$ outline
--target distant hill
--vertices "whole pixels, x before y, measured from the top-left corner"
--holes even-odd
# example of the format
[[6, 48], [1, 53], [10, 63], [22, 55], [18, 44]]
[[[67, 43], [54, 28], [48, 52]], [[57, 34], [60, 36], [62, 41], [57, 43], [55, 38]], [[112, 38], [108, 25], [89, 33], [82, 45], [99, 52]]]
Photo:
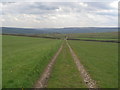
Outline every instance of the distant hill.
[[44, 33], [42, 30], [33, 29], [29, 29], [28, 27], [28, 29], [24, 28], [16, 28], [6, 27], [2, 27], [2, 34], [31, 34]]
[[102, 28], [98, 27], [79, 27], [81, 28], [72, 27], [68, 28], [70, 27], [66, 28], [42, 28], [36, 29], [32, 28], [34, 29], [28, 28], [16, 28], [6, 27], [2, 27], [2, 33], [5, 34], [43, 34], [48, 33], [46, 34], [51, 33], [60, 33], [64, 34], [75, 33], [90, 33], [105, 32], [117, 32], [118, 30], [117, 26], [116, 28], [107, 28], [109, 27], [105, 28], [107, 27]]

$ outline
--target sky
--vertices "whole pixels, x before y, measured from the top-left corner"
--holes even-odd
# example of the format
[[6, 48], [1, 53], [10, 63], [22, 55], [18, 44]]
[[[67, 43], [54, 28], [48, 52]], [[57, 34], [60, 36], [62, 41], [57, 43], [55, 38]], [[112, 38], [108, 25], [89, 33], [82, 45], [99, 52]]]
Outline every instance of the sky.
[[22, 1], [14, 0], [5, 0], [1, 2], [0, 1], [0, 5], [2, 8], [1, 10], [0, 8], [0, 12], [2, 12], [0, 16], [0, 19], [2, 23], [2, 26], [7, 27], [12, 27], [31, 28], [54, 28], [73, 27], [113, 27], [118, 26], [118, 1], [116, 0], [112, 0], [104, 2], [88, 2], [88, 0], [86, 0], [87, 2], [80, 1], [78, 2], [41, 2], [37, 2], [37, 0], [29, 0], [29, 2], [27, 2], [27, 0]]

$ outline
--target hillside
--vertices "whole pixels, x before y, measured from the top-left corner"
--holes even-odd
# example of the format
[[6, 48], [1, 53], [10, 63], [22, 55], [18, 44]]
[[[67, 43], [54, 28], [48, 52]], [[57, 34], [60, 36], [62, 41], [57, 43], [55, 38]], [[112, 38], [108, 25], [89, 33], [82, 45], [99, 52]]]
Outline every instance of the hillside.
[[32, 28], [34, 29], [28, 28], [16, 28], [6, 27], [2, 27], [2, 34], [40, 34], [55, 33], [60, 33], [64, 34], [75, 33], [90, 33], [105, 32], [114, 32], [118, 31], [118, 28], [107, 28], [109, 27], [105, 28], [107, 27], [102, 28], [98, 27], [86, 27], [82, 28], [84, 27], [78, 28], [74, 27], [68, 28], [42, 28], [36, 29]]

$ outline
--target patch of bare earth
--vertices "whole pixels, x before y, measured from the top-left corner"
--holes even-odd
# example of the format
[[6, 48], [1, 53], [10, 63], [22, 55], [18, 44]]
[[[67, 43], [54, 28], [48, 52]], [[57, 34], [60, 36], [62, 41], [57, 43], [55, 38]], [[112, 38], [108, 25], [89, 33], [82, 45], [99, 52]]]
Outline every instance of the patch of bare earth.
[[75, 63], [76, 63], [76, 65], [84, 81], [88, 88], [97, 88], [96, 82], [93, 80], [92, 79], [88, 73], [85, 69], [83, 65], [81, 63], [79, 59], [70, 46], [67, 41], [66, 39], [66, 42], [68, 46], [70, 51]]
[[34, 86], [34, 88], [45, 88], [47, 85], [48, 80], [50, 76], [52, 69], [53, 66], [55, 62], [57, 57], [61, 51], [63, 46], [61, 44], [61, 46], [57, 52], [53, 57], [48, 65], [45, 69], [43, 73], [39, 79], [37, 81]]

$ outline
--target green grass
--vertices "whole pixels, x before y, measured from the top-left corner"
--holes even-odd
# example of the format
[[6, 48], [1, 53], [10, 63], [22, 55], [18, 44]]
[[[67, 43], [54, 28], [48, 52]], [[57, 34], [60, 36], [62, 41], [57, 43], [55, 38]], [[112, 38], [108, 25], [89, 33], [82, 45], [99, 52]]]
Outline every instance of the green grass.
[[28, 37], [14, 36], [3, 36], [3, 70], [3, 88], [23, 88], [21, 87], [28, 88], [32, 88], [35, 83], [35, 82], [39, 77], [49, 62], [49, 61], [51, 58], [53, 56], [60, 46], [61, 42], [60, 40], [44, 39]]
[[39, 34], [36, 36], [43, 37], [51, 37], [64, 39], [66, 35], [67, 36], [69, 37], [67, 38], [78, 39], [83, 39], [96, 40], [110, 40], [115, 41], [113, 40], [117, 41], [118, 39], [118, 33], [120, 32], [105, 32], [103, 33], [79, 33], [65, 34], [56, 34], [58, 33], [50, 34]]
[[[2, 80], [3, 88], [32, 88], [36, 81], [40, 76], [52, 57], [61, 45], [61, 40], [38, 38], [27, 37], [17, 36], [5, 36], [4, 34], [3, 39], [3, 47], [2, 58], [3, 56], [2, 66], [3, 74], [2, 72], [3, 77]], [[103, 88], [117, 88], [118, 86], [118, 44], [116, 43], [99, 42], [83, 41], [75, 41], [71, 40], [73, 41], [68, 41], [75, 52], [80, 59], [83, 64], [88, 72], [89, 72], [92, 78], [97, 81], [97, 83], [98, 87]], [[48, 88], [82, 88], [86, 87], [74, 62], [72, 57], [66, 44], [64, 43], [62, 52], [60, 54], [57, 58], [57, 59], [50, 77], [48, 83]], [[79, 34], [75, 34], [71, 37], [75, 38], [105, 40], [116, 40], [117, 38], [117, 33], [115, 32], [113, 33], [107, 33]], [[64, 38], [60, 34], [59, 38], [60, 37]], [[54, 36], [57, 37], [57, 35]]]
[[48, 37], [59, 38], [64, 39], [65, 38], [65, 34], [53, 33], [49, 34], [39, 34], [36, 36], [43, 37]]
[[90, 38], [93, 39], [91, 38], [96, 39], [118, 39], [118, 32], [106, 32], [104, 33], [84, 33], [72, 34], [68, 34], [68, 38], [88, 38], [86, 39]]
[[77, 55], [80, 59], [83, 64], [88, 72], [89, 72], [92, 78], [97, 81], [97, 83], [98, 87], [103, 88], [117, 88], [118, 86], [118, 44], [116, 43], [99, 42], [80, 41], [69, 41], [70, 44]]
[[97, 40], [110, 41], [117, 41], [119, 39], [109, 39], [111, 38], [107, 39], [102, 38], [104, 39], [100, 38], [76, 38], [76, 39], [89, 40]]
[[53, 70], [51, 74], [51, 76], [48, 82], [48, 86], [46, 87], [51, 88], [83, 88], [87, 87], [85, 86], [83, 81], [78, 70], [76, 65], [75, 64], [71, 55], [69, 51], [69, 49], [65, 43], [64, 43], [62, 51], [58, 57], [55, 64], [53, 68]]

